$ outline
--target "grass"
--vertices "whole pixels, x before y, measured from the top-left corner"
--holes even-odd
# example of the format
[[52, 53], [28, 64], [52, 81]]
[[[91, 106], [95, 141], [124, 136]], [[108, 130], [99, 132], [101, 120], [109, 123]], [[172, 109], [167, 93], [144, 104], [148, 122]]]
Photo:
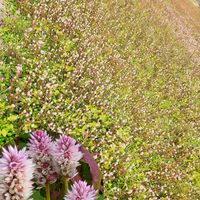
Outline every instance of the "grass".
[[[105, 196], [109, 199], [199, 199], [199, 193], [199, 139], [198, 135], [199, 97], [198, 93], [199, 78], [193, 74], [196, 66], [184, 45], [177, 37], [167, 22], [160, 23], [159, 15], [153, 14], [151, 7], [147, 7], [135, 1], [131, 2], [123, 1], [118, 2], [112, 1], [95, 2], [87, 0], [81, 3], [79, 2], [69, 1], [63, 5], [58, 1], [51, 2], [39, 1], [18, 3], [14, 10], [19, 9], [21, 14], [15, 14], [6, 20], [5, 25], [1, 31], [1, 36], [4, 41], [4, 49], [1, 53], [3, 63], [1, 69], [4, 78], [1, 84], [1, 91], [5, 91], [0, 97], [6, 106], [13, 106], [7, 114], [2, 115], [3, 120], [7, 119], [7, 115], [17, 115], [16, 120], [13, 124], [13, 133], [28, 133], [39, 128], [46, 129], [53, 134], [63, 132], [72, 136], [87, 146], [97, 158], [104, 177]], [[23, 72], [19, 71], [21, 65]]]

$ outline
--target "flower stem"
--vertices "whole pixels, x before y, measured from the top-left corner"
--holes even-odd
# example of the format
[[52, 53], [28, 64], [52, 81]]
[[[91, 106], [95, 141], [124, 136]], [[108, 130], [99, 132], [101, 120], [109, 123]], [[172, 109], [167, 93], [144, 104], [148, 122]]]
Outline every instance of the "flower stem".
[[68, 177], [64, 177], [63, 179], [64, 183], [64, 191], [66, 195], [68, 191]]
[[51, 199], [50, 194], [50, 185], [48, 184], [47, 183], [45, 187], [46, 189], [46, 200], [50, 200]]

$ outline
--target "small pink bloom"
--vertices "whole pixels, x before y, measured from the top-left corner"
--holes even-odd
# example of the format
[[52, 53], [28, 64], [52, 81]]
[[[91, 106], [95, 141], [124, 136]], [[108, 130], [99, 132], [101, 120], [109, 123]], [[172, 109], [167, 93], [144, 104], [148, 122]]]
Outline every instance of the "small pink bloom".
[[8, 149], [9, 150], [3, 149], [3, 155], [1, 159], [0, 160], [0, 199], [5, 200], [17, 199], [22, 200], [27, 200], [31, 197], [32, 193], [32, 183], [31, 179], [33, 178], [32, 175], [34, 170], [34, 166], [31, 159], [28, 158], [26, 152], [25, 148], [19, 151], [18, 151], [16, 146], [14, 147], [9, 146]]
[[94, 186], [86, 185], [88, 184], [84, 181], [78, 181], [80, 182], [75, 182], [73, 186], [72, 185], [72, 190], [65, 196], [65, 200], [97, 200], [97, 195], [98, 191], [97, 191], [92, 187]]
[[22, 71], [22, 65], [18, 65], [16, 66], [17, 72], [16, 71], [17, 75], [21, 75]]

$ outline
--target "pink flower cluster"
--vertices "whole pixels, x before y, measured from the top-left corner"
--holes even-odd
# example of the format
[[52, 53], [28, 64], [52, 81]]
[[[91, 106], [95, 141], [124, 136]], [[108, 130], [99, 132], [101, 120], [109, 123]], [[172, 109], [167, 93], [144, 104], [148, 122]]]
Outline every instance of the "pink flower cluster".
[[9, 150], [3, 149], [3, 155], [1, 159], [0, 160], [0, 199], [5, 200], [9, 200], [13, 199], [18, 200], [27, 200], [31, 197], [32, 193], [32, 177], [34, 166], [31, 159], [28, 158], [26, 152], [25, 148], [20, 151], [17, 150], [17, 147], [13, 147], [9, 146], [8, 149]]
[[[3, 155], [0, 161], [0, 200], [27, 200], [31, 198], [32, 192], [32, 180], [33, 178], [38, 187], [44, 187], [45, 184], [50, 184], [56, 182], [59, 175], [67, 178], [71, 178], [77, 174], [77, 168], [80, 164], [79, 162], [83, 155], [79, 150], [80, 145], [75, 143], [77, 142], [70, 137], [63, 134], [54, 143], [51, 138], [46, 132], [40, 130], [32, 133], [28, 144], [29, 148], [28, 153], [27, 153], [25, 148], [19, 151], [18, 152], [17, 147], [13, 147], [9, 146], [7, 150], [3, 148]], [[89, 185], [84, 181], [78, 181], [80, 182], [75, 182], [71, 189], [65, 197], [65, 200], [97, 200], [97, 191], [93, 187]], [[28, 154], [31, 158], [33, 159], [28, 158]]]
[[32, 158], [36, 166], [34, 173], [34, 177], [36, 182], [39, 187], [43, 187], [46, 183], [54, 183], [57, 179], [58, 175], [55, 170], [54, 167], [53, 162], [54, 164], [53, 155], [53, 145], [51, 137], [45, 132], [40, 130], [32, 133], [31, 136], [30, 142], [28, 143], [30, 155]]
[[63, 134], [64, 135], [61, 135], [59, 139], [56, 140], [54, 149], [54, 153], [53, 153], [56, 166], [58, 173], [62, 175], [63, 176], [73, 177], [74, 176], [78, 173], [77, 172], [76, 168], [80, 165], [79, 162], [83, 155], [79, 150], [80, 145], [76, 144], [76, 141], [70, 137]]
[[72, 190], [65, 196], [65, 200], [96, 200], [97, 198], [97, 191], [92, 187], [94, 186], [86, 185], [88, 184], [84, 181], [78, 181], [80, 182], [75, 182], [73, 186], [72, 185]]

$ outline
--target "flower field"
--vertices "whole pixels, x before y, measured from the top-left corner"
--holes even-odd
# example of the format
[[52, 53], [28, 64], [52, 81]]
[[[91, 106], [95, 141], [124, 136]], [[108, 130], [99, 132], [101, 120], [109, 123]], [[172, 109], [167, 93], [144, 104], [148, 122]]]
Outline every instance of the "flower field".
[[[100, 199], [115, 200], [141, 200], [145, 199], [154, 200], [193, 200], [200, 199], [200, 155], [199, 116], [200, 111], [199, 98], [199, 67], [198, 52], [195, 52], [195, 59], [178, 38], [168, 23], [161, 23], [158, 15], [139, 1], [111, 0], [100, 1], [86, 0], [7, 0], [7, 10], [10, 15], [5, 16], [0, 29], [1, 46], [0, 51], [0, 153], [0, 168], [6, 170], [0, 176], [0, 199], [41, 199], [91, 200]], [[24, 171], [19, 171], [19, 166], [23, 166]], [[32, 172], [27, 176], [27, 168]]]

